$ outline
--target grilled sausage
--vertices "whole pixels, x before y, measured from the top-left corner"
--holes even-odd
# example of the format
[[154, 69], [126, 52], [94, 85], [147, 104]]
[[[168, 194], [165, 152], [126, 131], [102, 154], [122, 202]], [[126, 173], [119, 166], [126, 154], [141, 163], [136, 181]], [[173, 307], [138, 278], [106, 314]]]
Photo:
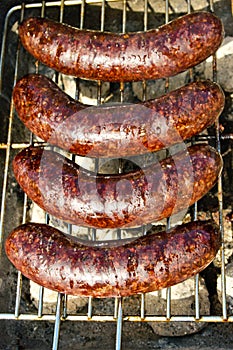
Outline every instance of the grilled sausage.
[[120, 245], [116, 247], [97, 247], [81, 244], [73, 237], [67, 235], [56, 229], [45, 224], [28, 223], [20, 226], [13, 230], [6, 241], [5, 247], [8, 258], [22, 274], [42, 286], [62, 293], [80, 296], [107, 297], [126, 296], [158, 290], [171, 286], [183, 281], [204, 270], [214, 258], [220, 246], [220, 233], [218, 227], [210, 221], [199, 221], [178, 226], [167, 232], [166, 231], [141, 237], [129, 243]]
[[91, 157], [119, 157], [141, 154], [158, 150], [183, 141], [201, 132], [213, 123], [223, 110], [225, 98], [220, 86], [210, 81], [202, 81], [191, 83], [157, 99], [138, 104], [124, 104], [95, 106], [87, 108], [82, 104], [75, 101], [61, 90], [54, 82], [42, 75], [31, 74], [24, 77], [19, 80], [14, 88], [13, 95], [15, 106], [19, 117], [30, 130], [45, 141], [79, 155], [87, 155]]
[[222, 157], [212, 147], [203, 144], [189, 147], [186, 151], [181, 151], [176, 154], [150, 166], [126, 173], [113, 175], [97, 174], [87, 171], [58, 153], [40, 148], [30, 147], [23, 150], [13, 159], [13, 168], [16, 180], [27, 195], [43, 209], [52, 215], [67, 222], [82, 226], [101, 228], [135, 227], [165, 218], [186, 209], [210, 190], [216, 182], [222, 168]]
[[222, 22], [214, 14], [207, 12], [195, 12], [183, 16], [159, 28], [143, 32], [119, 34], [98, 31], [82, 30], [44, 18], [29, 18], [23, 21], [19, 27], [19, 35], [24, 48], [37, 59], [47, 66], [65, 74], [88, 79], [110, 81], [136, 81], [146, 79], [155, 79], [173, 76], [198, 64], [214, 53], [218, 48], [223, 40], [224, 32]]

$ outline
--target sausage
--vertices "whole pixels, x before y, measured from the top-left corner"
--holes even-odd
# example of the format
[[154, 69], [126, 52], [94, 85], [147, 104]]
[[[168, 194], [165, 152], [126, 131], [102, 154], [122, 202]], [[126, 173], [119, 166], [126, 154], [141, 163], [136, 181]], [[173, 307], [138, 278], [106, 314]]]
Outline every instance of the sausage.
[[191, 83], [156, 99], [138, 104], [119, 104], [88, 107], [74, 100], [60, 89], [54, 82], [43, 75], [32, 74], [22, 77], [16, 84], [13, 91], [13, 97], [18, 116], [31, 131], [45, 141], [78, 155], [87, 155], [91, 157], [121, 157], [141, 154], [160, 150], [187, 139], [199, 133], [214, 123], [222, 111], [225, 103], [224, 93], [219, 85], [208, 80]]
[[195, 12], [180, 17], [161, 27], [143, 32], [137, 32], [124, 34], [87, 30], [82, 30], [44, 18], [38, 18], [32, 17], [24, 20], [19, 26], [19, 36], [24, 48], [38, 60], [49, 67], [64, 74], [94, 80], [99, 80], [115, 82], [134, 81], [163, 78], [173, 76], [200, 63], [215, 52], [221, 44], [224, 36], [224, 30], [221, 20], [211, 13], [207, 12]]
[[129, 172], [114, 175], [93, 173], [86, 170], [58, 153], [38, 147], [31, 146], [19, 152], [13, 160], [13, 169], [16, 180], [30, 199], [50, 214], [69, 223], [81, 226], [100, 228], [135, 227], [160, 220], [186, 209], [203, 196], [214, 186], [222, 169], [222, 157], [214, 148], [204, 144], [197, 144], [175, 154], [149, 166]]
[[6, 241], [5, 246], [7, 256], [17, 269], [21, 271], [23, 275], [46, 288], [67, 294], [81, 296], [106, 297], [127, 296], [154, 291], [177, 284], [191, 277], [205, 269], [212, 262], [220, 247], [220, 233], [218, 227], [211, 221], [199, 221], [181, 225], [168, 231], [164, 231], [157, 234], [146, 235], [131, 242], [114, 247], [93, 247], [79, 243], [75, 238], [45, 224], [27, 223], [18, 227], [11, 232]]

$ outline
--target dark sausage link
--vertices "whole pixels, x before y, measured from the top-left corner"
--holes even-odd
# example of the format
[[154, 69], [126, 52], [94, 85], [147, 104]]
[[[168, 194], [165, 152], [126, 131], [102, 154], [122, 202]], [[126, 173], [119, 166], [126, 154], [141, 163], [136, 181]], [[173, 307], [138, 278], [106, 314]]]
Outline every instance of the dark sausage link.
[[75, 101], [61, 90], [56, 84], [45, 76], [32, 74], [24, 77], [19, 80], [14, 88], [13, 95], [15, 106], [19, 117], [30, 130], [45, 141], [79, 155], [87, 155], [91, 157], [120, 157], [141, 154], [159, 150], [181, 142], [199, 133], [214, 123], [223, 109], [225, 100], [223, 92], [219, 85], [210, 81], [202, 81], [191, 83], [154, 100], [138, 104], [124, 104], [95, 106], [87, 108], [82, 104]]
[[62, 73], [82, 78], [109, 81], [136, 81], [146, 79], [155, 79], [173, 76], [198, 64], [214, 53], [218, 48], [223, 40], [224, 32], [222, 22], [214, 14], [207, 12], [196, 12], [183, 16], [157, 29], [141, 32], [124, 34], [106, 33], [98, 31], [82, 30], [44, 18], [29, 18], [23, 21], [19, 28], [19, 35], [24, 48], [37, 59], [46, 65]]
[[168, 231], [164, 231], [158, 234], [153, 234], [141, 237], [129, 243], [115, 247], [93, 247], [81, 244], [71, 236], [66, 235], [60, 231], [45, 224], [28, 223], [14, 229], [7, 239], [5, 247], [8, 258], [23, 275], [46, 288], [67, 294], [82, 296], [104, 297], [127, 296], [154, 291], [177, 284], [191, 277], [205, 269], [215, 257], [220, 246], [220, 233], [218, 227], [210, 221], [199, 221], [178, 226]]
[[191, 146], [185, 151], [180, 152], [148, 167], [130, 172], [116, 175], [95, 174], [87, 171], [68, 159], [57, 153], [39, 148], [30, 147], [21, 151], [13, 160], [13, 168], [16, 180], [27, 195], [44, 210], [58, 218], [77, 225], [100, 228], [134, 227], [160, 220], [185, 209], [201, 198], [215, 185], [222, 168], [222, 159], [220, 154], [210, 146], [202, 144], [201, 145]]

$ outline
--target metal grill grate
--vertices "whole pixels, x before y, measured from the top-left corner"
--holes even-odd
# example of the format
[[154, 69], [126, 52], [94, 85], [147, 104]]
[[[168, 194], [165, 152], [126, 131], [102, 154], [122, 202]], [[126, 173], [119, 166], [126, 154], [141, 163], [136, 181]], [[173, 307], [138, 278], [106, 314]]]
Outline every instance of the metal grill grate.
[[[38, 314], [22, 313], [20, 309], [20, 305], [22, 285], [22, 276], [19, 272], [16, 290], [15, 308], [13, 313], [0, 313], [0, 319], [11, 320], [36, 320], [40, 321], [47, 320], [55, 322], [54, 328], [53, 349], [58, 349], [60, 324], [62, 320], [71, 321], [116, 322], [116, 349], [121, 349], [121, 340], [122, 326], [125, 321], [146, 322], [175, 322], [179, 321], [218, 322], [233, 322], [233, 316], [228, 316], [227, 309], [225, 265], [224, 223], [223, 212], [222, 177], [218, 183], [219, 222], [222, 234], [221, 261], [222, 314], [218, 316], [212, 315], [202, 316], [200, 312], [199, 289], [199, 276], [194, 277], [195, 291], [195, 316], [177, 316], [172, 314], [171, 306], [172, 288], [167, 289], [167, 307], [164, 316], [146, 316], [144, 305], [144, 295], [141, 295], [141, 306], [140, 315], [125, 316], [121, 298], [116, 298], [115, 303], [114, 313], [99, 316], [94, 313], [92, 306], [93, 301], [90, 296], [88, 303], [88, 310], [86, 315], [70, 314], [67, 310], [67, 297], [58, 292], [56, 314], [43, 314], [43, 287], [40, 288]], [[76, 22], [77, 27], [84, 28], [86, 20], [86, 7], [95, 5], [99, 7], [100, 18], [96, 19], [96, 23], [101, 31], [105, 30], [106, 16], [106, 8], [115, 2], [121, 12], [121, 23], [119, 27], [121, 32], [127, 31], [128, 16], [131, 12], [134, 2], [125, 0], [105, 0], [101, 1], [88, 0], [68, 1], [58, 1], [35, 3], [23, 3], [10, 9], [6, 16], [2, 44], [2, 52], [0, 64], [0, 94], [4, 96], [4, 87], [8, 82], [6, 81], [5, 62], [7, 58], [7, 49], [9, 45], [9, 33], [11, 29], [12, 18], [22, 21], [29, 13], [44, 16], [50, 11], [55, 11], [60, 21], [64, 21], [66, 8], [72, 6], [79, 15]], [[8, 128], [6, 141], [1, 139], [0, 150], [4, 155], [4, 169], [2, 187], [2, 192], [0, 232], [1, 245], [6, 235], [6, 214], [9, 209], [8, 207], [9, 179], [11, 157], [15, 151], [30, 145], [33, 141], [33, 136], [29, 135], [26, 139], [20, 139], [15, 140], [12, 136], [12, 130], [15, 124], [14, 107], [11, 99], [7, 122]], [[146, 0], [143, 5], [142, 25], [140, 30], [147, 30], [149, 26], [148, 14], [153, 12], [156, 17], [156, 2], [152, 5]], [[11, 83], [11, 89], [16, 82], [23, 63], [20, 58], [21, 46], [19, 42], [14, 45], [15, 61], [14, 76]], [[221, 152], [220, 127], [218, 121], [215, 126], [215, 136], [200, 136], [199, 139], [214, 142], [218, 151]], [[172, 6], [167, 0], [163, 2], [164, 8], [164, 23], [169, 22]], [[28, 200], [25, 194], [22, 209], [22, 223], [28, 219]], [[121, 83], [118, 87], [119, 98], [122, 103], [125, 99], [125, 85]], [[96, 101], [100, 105], [102, 96], [102, 82], [98, 82]], [[216, 57], [213, 57], [213, 80], [217, 82], [217, 66]], [[147, 100], [147, 82], [143, 81], [141, 86], [143, 99]], [[192, 0], [187, 0], [186, 9], [187, 14], [192, 11]], [[164, 92], [169, 91], [170, 87], [169, 78], [164, 83]], [[206, 8], [214, 13], [214, 4], [211, 0]], [[197, 219], [198, 207], [197, 203], [194, 207], [193, 219]], [[35, 61], [34, 72], [40, 72], [40, 67]], [[190, 80], [194, 80], [194, 72], [190, 69], [189, 76]], [[91, 229], [92, 240], [96, 238], [95, 230]], [[77, 78], [77, 85], [76, 98], [79, 93], [79, 82]], [[121, 239], [121, 230], [118, 230], [118, 238]], [[168, 219], [167, 228], [171, 224]], [[142, 227], [142, 233], [147, 231]], [[231, 138], [231, 134], [224, 137]], [[50, 221], [48, 215], [46, 221]], [[73, 228], [70, 226], [70, 234]], [[118, 170], [121, 172], [121, 165]]]

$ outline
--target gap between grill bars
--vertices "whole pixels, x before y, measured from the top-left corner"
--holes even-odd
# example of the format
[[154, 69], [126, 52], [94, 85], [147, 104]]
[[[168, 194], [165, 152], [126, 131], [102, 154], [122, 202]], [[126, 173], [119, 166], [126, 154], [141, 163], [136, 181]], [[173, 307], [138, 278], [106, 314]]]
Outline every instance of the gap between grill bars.
[[[164, 316], [147, 316], [145, 313], [145, 296], [141, 294], [140, 316], [136, 315], [124, 316], [123, 298], [115, 298], [114, 314], [100, 316], [93, 313], [93, 297], [88, 298], [87, 315], [70, 315], [67, 309], [67, 301], [68, 297], [58, 293], [56, 311], [53, 315], [49, 315], [43, 313], [43, 301], [44, 291], [43, 287], [40, 288], [38, 310], [37, 314], [28, 314], [20, 312], [20, 307], [22, 287], [23, 280], [20, 271], [18, 275], [16, 291], [15, 308], [13, 313], [0, 313], [0, 320], [27, 320], [54, 321], [54, 331], [52, 349], [55, 350], [59, 348], [59, 334], [61, 321], [81, 321], [104, 322], [116, 322], [116, 332], [115, 349], [120, 350], [122, 341], [122, 328], [125, 321], [140, 322], [186, 322], [190, 321], [197, 322], [233, 322], [233, 316], [227, 316], [226, 282], [225, 267], [225, 246], [224, 244], [222, 178], [220, 177], [218, 183], [219, 222], [222, 236], [221, 261], [222, 315], [218, 316], [211, 315], [207, 316], [202, 316], [200, 311], [199, 290], [199, 275], [195, 276], [194, 280], [195, 300], [195, 316], [173, 316], [171, 308], [172, 288], [167, 289], [166, 311]], [[63, 23], [64, 17], [64, 13], [67, 6], [76, 6], [80, 8], [80, 17], [77, 21], [76, 27], [85, 28], [86, 6], [96, 4], [100, 5], [100, 30], [105, 31], [106, 7], [115, 2], [121, 4], [121, 33], [126, 32], [128, 11], [132, 11], [130, 1], [124, 0], [103, 0], [102, 2], [90, 0], [70, 1], [66, 1], [58, 1], [24, 4], [11, 8], [6, 17], [5, 22], [2, 44], [2, 52], [0, 64], [0, 93], [5, 82], [2, 81], [4, 71], [6, 47], [8, 43], [7, 39], [11, 17], [17, 14], [18, 20], [22, 21], [25, 16], [26, 11], [36, 11], [37, 15], [44, 17], [49, 8], [58, 10], [58, 20]], [[4, 231], [7, 195], [8, 177], [10, 165], [11, 153], [16, 149], [20, 149], [26, 147], [32, 143], [36, 145], [45, 144], [34, 139], [32, 134], [29, 141], [19, 142], [12, 139], [12, 128], [14, 121], [14, 107], [11, 99], [8, 123], [7, 143], [0, 143], [0, 151], [5, 151], [5, 160], [2, 190], [0, 233], [0, 239], [2, 244]], [[215, 136], [200, 136], [195, 139], [197, 140], [215, 141], [216, 148], [221, 154], [221, 143], [220, 126], [218, 121], [215, 126]], [[157, 10], [152, 8], [149, 1], [144, 0], [144, 9], [142, 30], [148, 30], [148, 12]], [[20, 64], [20, 44], [18, 41], [15, 59], [15, 68], [13, 85], [16, 83]], [[169, 1], [164, 0], [164, 24], [170, 20], [170, 14], [172, 7]], [[28, 198], [24, 194], [24, 199], [22, 215], [22, 223], [26, 222], [28, 215]], [[97, 93], [96, 100], [97, 104], [101, 104], [103, 83], [100, 80], [97, 84]], [[119, 89], [119, 101], [124, 103], [125, 97], [125, 84], [120, 84]], [[215, 56], [213, 58], [213, 80], [217, 82], [217, 60]], [[143, 100], [147, 100], [147, 81], [142, 81], [142, 92]], [[198, 206], [198, 202], [194, 206], [193, 220], [197, 220]], [[89, 229], [89, 234], [94, 241], [96, 238], [96, 229]], [[187, 13], [192, 12], [192, 0], [187, 0]], [[169, 79], [166, 79], [164, 86], [164, 92], [168, 92], [170, 88]], [[214, 5], [213, 1], [209, 1], [209, 11], [214, 12]], [[194, 80], [194, 73], [192, 69], [189, 72], [190, 81]], [[77, 78], [76, 83], [77, 87], [76, 96], [78, 99], [79, 91], [79, 81]], [[37, 74], [40, 70], [40, 66], [36, 64], [34, 69]], [[121, 239], [121, 230], [116, 231], [118, 239]], [[142, 227], [141, 231], [142, 235], [146, 233], [146, 227]], [[48, 214], [46, 217], [46, 223], [50, 223], [50, 218]], [[222, 137], [231, 139], [233, 135], [226, 135]], [[72, 225], [69, 225], [69, 233], [72, 234]], [[171, 227], [169, 219], [167, 221], [167, 228]], [[119, 163], [119, 174], [122, 170], [121, 165], [123, 164]], [[95, 171], [99, 168], [97, 159]], [[56, 79], [59, 78], [57, 74]]]

